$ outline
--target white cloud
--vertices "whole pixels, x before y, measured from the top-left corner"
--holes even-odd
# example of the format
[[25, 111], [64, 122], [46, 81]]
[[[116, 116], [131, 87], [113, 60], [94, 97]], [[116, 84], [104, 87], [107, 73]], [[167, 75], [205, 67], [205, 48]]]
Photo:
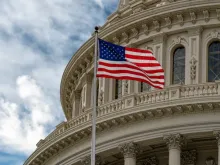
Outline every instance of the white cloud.
[[95, 0], [95, 1], [102, 9], [104, 7], [103, 4], [102, 0]]
[[97, 0], [93, 1], [89, 0], [46, 0], [31, 0], [33, 1], [21, 0], [17, 1], [11, 0], [1, 0], [0, 5], [0, 70], [1, 74], [0, 79], [0, 144], [1, 152], [5, 152], [13, 154], [17, 153], [27, 155], [31, 153], [35, 148], [36, 143], [43, 138], [60, 122], [65, 119], [60, 105], [59, 88], [62, 74], [64, 69], [73, 53], [78, 49], [83, 42], [91, 36], [95, 25], [103, 25], [107, 16], [105, 9], [108, 13], [115, 9], [118, 0]]
[[26, 110], [25, 110], [20, 106], [16, 103], [10, 102], [2, 98], [0, 100], [0, 135], [1, 147], [5, 148], [8, 153], [10, 148], [14, 148], [12, 149], [19, 152], [29, 153], [33, 151], [37, 142], [42, 138], [44, 138], [46, 134], [46, 126], [50, 124], [54, 121], [54, 115], [51, 109], [50, 100], [45, 97], [45, 93], [42, 90], [37, 84], [36, 81], [28, 76], [21, 76], [17, 78], [17, 91], [19, 96], [22, 100], [22, 104]]

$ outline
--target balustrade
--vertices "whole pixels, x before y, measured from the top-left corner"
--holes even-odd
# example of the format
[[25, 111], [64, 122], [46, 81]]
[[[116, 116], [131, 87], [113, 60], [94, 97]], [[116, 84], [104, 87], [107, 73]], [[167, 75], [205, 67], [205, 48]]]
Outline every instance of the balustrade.
[[[165, 102], [176, 99], [187, 99], [195, 97], [197, 98], [207, 96], [211, 96], [220, 95], [220, 82], [214, 82], [216, 83], [212, 83], [193, 85], [184, 85], [186, 86], [177, 85], [168, 87], [162, 90], [156, 90], [148, 92], [145, 92], [134, 94], [129, 95], [97, 107], [97, 120], [101, 120], [102, 118], [103, 117], [109, 114], [112, 115], [116, 112], [120, 111], [124, 111], [131, 107], [133, 107], [137, 105], [149, 105], [160, 102]], [[92, 108], [89, 108], [83, 113], [81, 115], [74, 118], [57, 126], [56, 130], [51, 133], [44, 141], [48, 141], [52, 139], [66, 131], [67, 129], [72, 128], [76, 128], [82, 124], [86, 124], [90, 125], [91, 123], [92, 112]], [[134, 98], [134, 104], [128, 107], [126, 107], [125, 103], [127, 102], [125, 101], [131, 98]]]

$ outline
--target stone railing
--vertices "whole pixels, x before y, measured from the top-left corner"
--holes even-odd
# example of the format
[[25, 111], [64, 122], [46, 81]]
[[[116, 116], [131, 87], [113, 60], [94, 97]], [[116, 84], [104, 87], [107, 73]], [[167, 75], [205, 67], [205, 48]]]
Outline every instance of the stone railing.
[[[220, 82], [214, 82], [216, 83], [211, 83], [191, 85], [183, 85], [185, 86], [178, 85], [170, 86], [162, 90], [154, 90], [150, 92], [146, 92], [128, 95], [121, 98], [100, 106], [97, 109], [97, 122], [104, 119], [108, 119], [108, 117], [113, 117], [123, 112], [128, 110], [133, 107], [141, 105], [151, 106], [153, 107], [155, 103], [164, 103], [175, 100], [184, 103], [186, 99], [195, 101], [194, 97], [196, 100], [201, 99], [204, 97], [215, 96], [220, 96]], [[92, 114], [91, 115], [92, 107], [80, 115], [67, 122], [63, 122], [56, 127], [56, 130], [51, 133], [46, 139], [39, 142], [39, 145], [56, 137], [64, 132], [70, 128], [76, 130], [80, 129], [84, 126], [90, 126], [91, 122]], [[134, 110], [138, 112], [138, 109]], [[169, 105], [170, 106], [171, 102]]]

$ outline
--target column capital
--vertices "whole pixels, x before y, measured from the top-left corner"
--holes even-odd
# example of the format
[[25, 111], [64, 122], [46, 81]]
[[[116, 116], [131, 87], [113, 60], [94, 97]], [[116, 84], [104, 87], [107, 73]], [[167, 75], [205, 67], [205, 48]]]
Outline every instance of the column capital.
[[220, 146], [220, 131], [213, 131], [213, 135], [215, 136], [218, 143], [218, 146]]
[[172, 149], [179, 149], [185, 144], [185, 140], [183, 136], [180, 134], [169, 134], [171, 135], [166, 135], [162, 138], [166, 141], [167, 147], [168, 145], [169, 150]]
[[[84, 165], [91, 165], [91, 156], [89, 155], [90, 156], [86, 156], [81, 159], [81, 163]], [[95, 165], [101, 165], [102, 164], [101, 157], [97, 155], [96, 156], [96, 160]]]
[[125, 143], [118, 146], [119, 149], [122, 154], [123, 152], [124, 157], [126, 158], [130, 157], [131, 158], [135, 158], [137, 153], [140, 152], [140, 146], [137, 144], [133, 142], [127, 142], [129, 143]]
[[160, 34], [154, 37], [153, 41], [153, 45], [159, 44], [164, 42], [167, 38], [167, 34], [163, 33], [164, 34]]
[[200, 35], [202, 32], [203, 31], [203, 27], [201, 26], [193, 28], [192, 28], [188, 30], [188, 34], [189, 36], [193, 36]]

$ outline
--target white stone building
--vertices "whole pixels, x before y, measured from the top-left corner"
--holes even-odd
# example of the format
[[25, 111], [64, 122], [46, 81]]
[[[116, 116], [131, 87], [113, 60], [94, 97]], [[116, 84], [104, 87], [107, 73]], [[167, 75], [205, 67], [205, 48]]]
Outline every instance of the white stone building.
[[[110, 16], [105, 24], [101, 27], [99, 36], [103, 39], [117, 44], [152, 50], [154, 54], [165, 70], [165, 89], [157, 90], [139, 82], [129, 81], [117, 81], [110, 79], [99, 79], [98, 83], [97, 138], [97, 165], [189, 165], [220, 165], [220, 66], [220, 0], [120, 0], [117, 11]], [[63, 75], [61, 85], [61, 102], [67, 121], [58, 125], [54, 131], [43, 140], [39, 141], [36, 151], [27, 159], [24, 165], [90, 165], [91, 131], [92, 91], [94, 45], [94, 35], [77, 51], [68, 64]]]

